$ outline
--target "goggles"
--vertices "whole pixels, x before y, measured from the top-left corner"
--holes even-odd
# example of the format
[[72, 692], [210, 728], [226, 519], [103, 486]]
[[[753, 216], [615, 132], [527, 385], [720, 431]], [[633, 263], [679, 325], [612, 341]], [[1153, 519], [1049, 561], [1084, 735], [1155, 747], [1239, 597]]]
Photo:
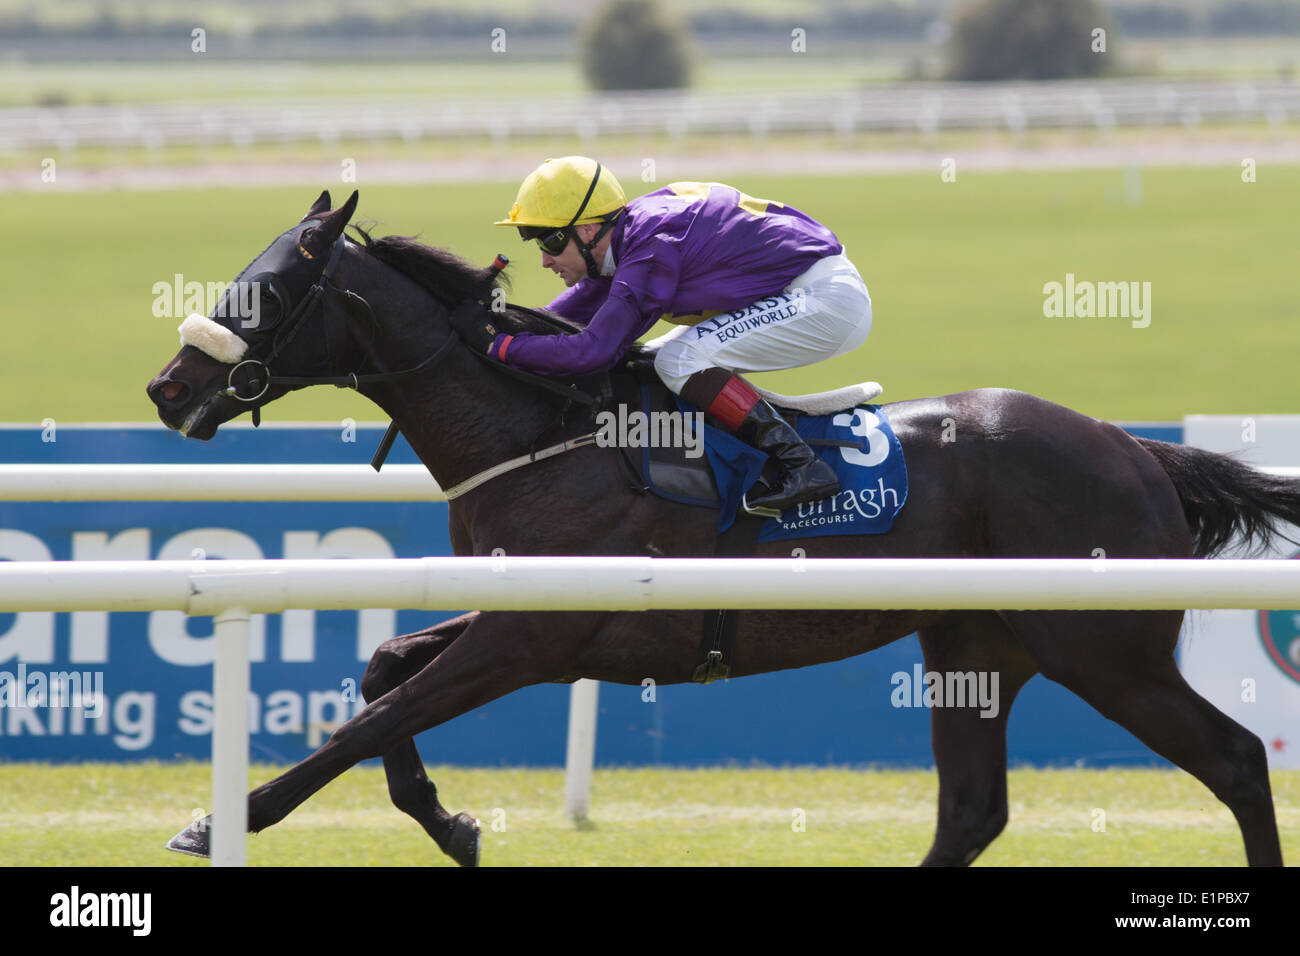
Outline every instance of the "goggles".
[[523, 240], [535, 240], [540, 248], [546, 253], [552, 256], [559, 256], [566, 248], [572, 235], [571, 227], [565, 227], [554, 229], [543, 229], [524, 227], [519, 228]]

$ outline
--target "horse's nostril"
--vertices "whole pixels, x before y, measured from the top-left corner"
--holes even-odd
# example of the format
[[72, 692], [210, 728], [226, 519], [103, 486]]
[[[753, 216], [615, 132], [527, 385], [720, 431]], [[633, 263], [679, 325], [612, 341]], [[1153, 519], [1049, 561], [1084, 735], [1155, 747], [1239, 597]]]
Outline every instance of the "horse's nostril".
[[161, 408], [174, 408], [186, 401], [190, 392], [189, 388], [184, 382], [166, 379], [151, 383], [147, 390], [150, 399]]

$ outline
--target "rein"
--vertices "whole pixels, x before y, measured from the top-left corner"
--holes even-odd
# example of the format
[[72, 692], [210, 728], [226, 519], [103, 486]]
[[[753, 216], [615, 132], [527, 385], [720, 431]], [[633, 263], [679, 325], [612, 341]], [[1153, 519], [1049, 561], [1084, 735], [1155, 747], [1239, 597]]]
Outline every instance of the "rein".
[[[495, 477], [524, 466], [595, 442], [597, 432], [591, 432], [548, 447], [540, 451], [532, 450], [528, 453], [491, 467], [444, 491], [446, 498], [451, 501]], [[563, 384], [547, 377], [509, 367], [471, 349], [471, 353], [495, 372], [521, 381], [531, 386], [546, 390], [566, 400], [558, 418], [561, 423], [568, 408], [574, 402], [594, 408], [603, 404], [607, 395], [593, 396], [581, 390], [573, 380]], [[391, 421], [370, 463], [375, 472], [380, 471], [400, 431], [396, 423]], [[506, 302], [506, 307], [536, 317], [564, 332], [571, 331], [567, 326], [542, 312]], [[449, 336], [449, 342], [455, 342], [460, 336], [453, 330]], [[436, 362], [440, 355], [427, 360]], [[505, 258], [498, 255], [498, 262]]]
[[[592, 432], [538, 451], [534, 451], [489, 468], [443, 492], [449, 501], [491, 479], [514, 469], [595, 442], [596, 433]], [[561, 421], [569, 405], [575, 402], [595, 408], [603, 403], [603, 398], [594, 397], [579, 389], [575, 382], [569, 382], [567, 386], [542, 376], [508, 367], [470, 349], [471, 353], [494, 371], [517, 379], [525, 383], [551, 392], [565, 399], [566, 403], [560, 414]], [[380, 471], [401, 429], [394, 420], [390, 422], [370, 463], [375, 472]], [[398, 373], [389, 373], [389, 377], [405, 374], [439, 363], [459, 340], [459, 336], [453, 329], [447, 339], [436, 352], [418, 366]], [[339, 387], [354, 387], [357, 381], [379, 380], [380, 376], [351, 376], [303, 381], [298, 384], [334, 384]], [[514, 307], [507, 303], [508, 307], [540, 316], [545, 314], [521, 307]]]
[[[609, 397], [608, 384], [599, 396], [593, 396], [580, 389], [574, 380], [564, 384], [553, 379], [507, 366], [471, 349], [472, 353], [496, 373], [512, 377], [529, 385], [548, 391], [566, 400], [557, 419], [562, 423], [568, 407], [575, 402], [595, 409], [603, 405]], [[449, 502], [494, 478], [526, 465], [595, 443], [597, 432], [590, 432], [537, 451], [535, 450], [489, 468], [443, 491]], [[506, 303], [506, 308], [535, 317], [563, 333], [573, 332], [569, 326], [538, 310]], [[397, 429], [395, 423], [391, 423], [371, 464], [377, 472], [396, 437]]]
[[[548, 377], [507, 366], [501, 362], [493, 360], [475, 350], [471, 350], [473, 354], [495, 371], [528, 384], [551, 392], [571, 402], [577, 402], [594, 408], [603, 403], [601, 398], [592, 396], [581, 390], [575, 381], [570, 380], [565, 384]], [[569, 334], [573, 332], [572, 328], [541, 311], [506, 303], [506, 308], [534, 317], [545, 322], [562, 334]]]
[[[269, 375], [266, 378], [266, 387], [252, 399], [247, 399], [236, 394], [232, 396], [244, 401], [256, 400], [272, 385], [280, 384], [309, 386], [314, 385], [333, 385], [339, 388], [356, 388], [362, 384], [390, 380], [416, 372], [429, 367], [435, 366], [449, 354], [456, 343], [457, 337], [454, 332], [430, 355], [417, 365], [400, 371], [377, 373], [358, 374], [354, 372], [339, 376], [305, 377]], [[265, 364], [255, 360], [244, 360], [240, 365], [252, 363], [266, 368]], [[232, 394], [228, 388], [225, 394]]]

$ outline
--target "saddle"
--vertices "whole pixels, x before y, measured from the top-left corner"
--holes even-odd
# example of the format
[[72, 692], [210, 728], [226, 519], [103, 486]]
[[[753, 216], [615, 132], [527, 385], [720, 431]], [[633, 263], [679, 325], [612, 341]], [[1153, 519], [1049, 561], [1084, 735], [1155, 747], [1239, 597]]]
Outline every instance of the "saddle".
[[[719, 490], [717, 474], [720, 462], [717, 454], [693, 454], [680, 443], [665, 444], [648, 441], [639, 448], [625, 449], [625, 457], [641, 484], [641, 489], [675, 502], [718, 509], [731, 504]], [[704, 423], [699, 410], [665, 388], [653, 370], [652, 360], [636, 359], [614, 372], [610, 409], [636, 409], [648, 420], [670, 420], [672, 416], [698, 415], [697, 422]], [[866, 405], [884, 391], [878, 382], [866, 382], [807, 395], [786, 395], [753, 386], [790, 424], [802, 433], [802, 420], [847, 413]], [[708, 425], [697, 438], [711, 449], [724, 445], [734, 449], [749, 448], [734, 438]], [[846, 445], [856, 449], [864, 448], [858, 438], [804, 436], [813, 448]], [[754, 450], [763, 469], [758, 475], [775, 481], [778, 466]], [[730, 525], [735, 514], [723, 513], [718, 527], [721, 535]]]
[[780, 411], [791, 411], [807, 415], [825, 415], [847, 410], [868, 403], [883, 392], [883, 387], [877, 382], [865, 382], [827, 391], [796, 396], [790, 396], [768, 391], [750, 383], [753, 388], [769, 403]]

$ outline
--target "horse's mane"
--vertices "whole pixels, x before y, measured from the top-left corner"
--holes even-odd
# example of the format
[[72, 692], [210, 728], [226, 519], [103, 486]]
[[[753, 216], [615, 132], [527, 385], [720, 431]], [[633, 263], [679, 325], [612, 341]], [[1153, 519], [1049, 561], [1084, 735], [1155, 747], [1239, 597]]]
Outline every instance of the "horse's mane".
[[[489, 268], [478, 268], [463, 258], [447, 250], [428, 245], [411, 236], [391, 235], [375, 238], [360, 226], [352, 226], [363, 239], [366, 252], [414, 281], [432, 295], [449, 311], [467, 299], [489, 300], [496, 289], [508, 289], [510, 283], [503, 273], [497, 273]], [[558, 316], [552, 316], [557, 325], [548, 324], [546, 320], [512, 309], [497, 316], [498, 324], [507, 332], [530, 332], [538, 334], [560, 334], [568, 328], [576, 333], [582, 327]]]
[[[507, 277], [488, 268], [479, 268], [450, 251], [425, 244], [410, 236], [390, 235], [374, 238], [363, 227], [352, 225], [353, 229], [362, 237], [366, 252], [414, 281], [431, 294], [449, 311], [467, 299], [489, 300], [496, 289], [504, 290], [510, 286]], [[549, 320], [515, 307], [493, 316], [498, 326], [507, 333], [526, 332], [543, 335], [581, 332], [582, 326], [553, 313], [547, 313]], [[653, 363], [653, 354], [634, 344], [623, 358], [628, 365], [648, 366]]]

